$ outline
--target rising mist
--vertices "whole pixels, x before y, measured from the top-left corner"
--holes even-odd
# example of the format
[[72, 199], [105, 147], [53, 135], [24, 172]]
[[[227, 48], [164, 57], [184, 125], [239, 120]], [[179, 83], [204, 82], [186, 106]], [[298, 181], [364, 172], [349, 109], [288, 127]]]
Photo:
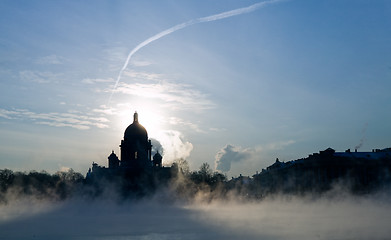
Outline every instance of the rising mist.
[[129, 195], [123, 196], [114, 183], [106, 181], [99, 182], [99, 188], [85, 183], [78, 173], [73, 172], [50, 174], [44, 172], [18, 173], [2, 170], [2, 177], [6, 172], [9, 178], [8, 187], [2, 182], [2, 197], [0, 225], [0, 239], [240, 239], [387, 239], [391, 232], [389, 228], [391, 205], [389, 188], [363, 195], [351, 194], [342, 183], [335, 183], [329, 191], [318, 193], [292, 194], [276, 193], [260, 198], [247, 197], [247, 191], [237, 187], [226, 189], [221, 185], [224, 179], [216, 180], [217, 176], [204, 164], [199, 171], [180, 174], [168, 184], [160, 186], [152, 193], [137, 196]]

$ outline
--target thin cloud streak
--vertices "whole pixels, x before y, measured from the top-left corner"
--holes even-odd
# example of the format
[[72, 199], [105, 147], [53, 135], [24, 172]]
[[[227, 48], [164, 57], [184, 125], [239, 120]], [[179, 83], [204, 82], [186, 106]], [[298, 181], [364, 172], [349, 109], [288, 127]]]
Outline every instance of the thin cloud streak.
[[0, 109], [0, 117], [11, 120], [28, 119], [32, 122], [36, 124], [52, 126], [57, 127], [69, 127], [81, 130], [86, 130], [92, 127], [102, 128], [106, 128], [110, 127], [106, 124], [110, 121], [106, 118], [102, 117], [95, 117], [80, 115], [69, 113], [58, 113], [54, 112], [50, 113], [37, 113], [24, 109], [18, 109], [12, 110]]
[[272, 0], [268, 1], [257, 3], [250, 6], [232, 10], [217, 14], [192, 20], [176, 25], [161, 32], [149, 38], [142, 42], [133, 49], [129, 53], [124, 65], [120, 71], [115, 84], [113, 88], [112, 92], [108, 101], [108, 105], [109, 104], [116, 89], [123, 73], [127, 67], [132, 56], [142, 48], [151, 43], [167, 35], [179, 30], [190, 26], [196, 24], [224, 19], [238, 15], [245, 14], [256, 10], [269, 4], [274, 3], [281, 0]]
[[131, 70], [124, 73], [125, 75], [134, 79], [146, 80], [155, 81], [161, 81], [161, 80], [164, 76], [161, 74], [152, 73], [136, 71]]
[[202, 130], [198, 125], [192, 122], [188, 121], [185, 120], [177, 117], [170, 117], [169, 122], [171, 125], [178, 126], [183, 126], [187, 128], [188, 129], [194, 130], [196, 132], [202, 133], [206, 133], [206, 131]]
[[215, 104], [208, 100], [206, 95], [196, 90], [192, 89], [187, 85], [183, 84], [179, 84], [164, 82], [160, 82], [162, 83], [146, 84], [141, 83], [131, 84], [121, 83], [115, 91], [116, 92], [133, 95], [146, 98], [153, 99], [159, 99], [168, 104], [172, 107], [179, 109], [190, 108], [197, 110], [204, 109], [211, 109], [215, 107]]
[[22, 80], [29, 82], [33, 82], [41, 84], [58, 83], [59, 81], [59, 77], [63, 74], [56, 74], [51, 72], [47, 72], [33, 71], [25, 70], [27, 71], [23, 71], [19, 72], [19, 75]]
[[51, 55], [50, 55], [38, 58], [35, 62], [36, 63], [42, 65], [59, 65], [64, 63], [64, 58], [60, 56], [54, 55], [55, 54]]
[[106, 79], [96, 78], [94, 79], [90, 78], [86, 78], [82, 80], [82, 83], [89, 84], [105, 83], [109, 83], [114, 82], [114, 79], [110, 78]]

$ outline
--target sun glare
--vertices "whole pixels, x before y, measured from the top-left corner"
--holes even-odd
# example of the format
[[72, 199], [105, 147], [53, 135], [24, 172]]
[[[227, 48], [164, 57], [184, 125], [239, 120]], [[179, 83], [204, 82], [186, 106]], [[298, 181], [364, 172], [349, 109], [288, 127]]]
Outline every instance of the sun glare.
[[158, 109], [153, 105], [143, 103], [145, 104], [139, 104], [120, 108], [124, 109], [119, 113], [121, 121], [120, 124], [120, 128], [124, 130], [128, 126], [133, 122], [133, 116], [136, 111], [138, 114], [139, 123], [146, 128], [149, 138], [154, 138], [159, 139], [159, 136], [165, 128], [165, 122], [167, 122], [166, 118], [164, 113]]
[[131, 124], [133, 123], [133, 116], [136, 111], [138, 114], [138, 120], [141, 125], [144, 126], [147, 131], [149, 139], [154, 138], [162, 145], [163, 149], [162, 153], [164, 159], [162, 164], [169, 163], [178, 158], [184, 158], [188, 157], [193, 148], [192, 144], [182, 139], [182, 135], [179, 131], [172, 129], [172, 125], [169, 121], [169, 117], [167, 111], [160, 110], [157, 104], [148, 104], [144, 102], [139, 104], [134, 103], [130, 104], [121, 104], [117, 109], [123, 109], [119, 114], [119, 128], [123, 131]]

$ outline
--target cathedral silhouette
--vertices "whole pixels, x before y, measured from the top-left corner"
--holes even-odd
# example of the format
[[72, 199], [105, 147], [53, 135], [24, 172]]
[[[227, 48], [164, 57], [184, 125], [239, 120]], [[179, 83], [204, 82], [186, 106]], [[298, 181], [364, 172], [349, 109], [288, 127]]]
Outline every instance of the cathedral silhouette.
[[88, 169], [87, 178], [91, 178], [113, 176], [126, 174], [126, 176], [139, 176], [143, 174], [154, 174], [158, 173], [160, 176], [169, 174], [170, 170], [170, 167], [162, 167], [162, 160], [163, 158], [158, 151], [154, 154], [153, 158], [151, 157], [152, 153], [152, 147], [151, 140], [149, 140], [147, 130], [138, 122], [138, 114], [136, 111], [133, 116], [133, 123], [127, 127], [124, 133], [124, 137], [120, 144], [121, 152], [121, 159], [112, 151], [108, 158], [108, 167], [100, 166], [93, 161], [92, 168]]

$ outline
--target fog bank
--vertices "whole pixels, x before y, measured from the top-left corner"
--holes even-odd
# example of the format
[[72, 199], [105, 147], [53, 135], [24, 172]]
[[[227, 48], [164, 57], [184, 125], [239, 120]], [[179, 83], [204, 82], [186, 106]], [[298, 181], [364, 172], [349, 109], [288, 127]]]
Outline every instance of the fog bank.
[[13, 202], [0, 207], [1, 216], [0, 223], [0, 239], [203, 239], [337, 239], [388, 239], [391, 233], [389, 226], [391, 219], [391, 203], [388, 196], [378, 194], [371, 196], [363, 196], [359, 197], [347, 195], [320, 198], [283, 196], [265, 199], [259, 202], [242, 202], [234, 200], [224, 201], [214, 201], [210, 203], [171, 203], [159, 201], [159, 197], [135, 201], [128, 201], [120, 203], [107, 200], [70, 200], [54, 203], [34, 201], [30, 202]]

